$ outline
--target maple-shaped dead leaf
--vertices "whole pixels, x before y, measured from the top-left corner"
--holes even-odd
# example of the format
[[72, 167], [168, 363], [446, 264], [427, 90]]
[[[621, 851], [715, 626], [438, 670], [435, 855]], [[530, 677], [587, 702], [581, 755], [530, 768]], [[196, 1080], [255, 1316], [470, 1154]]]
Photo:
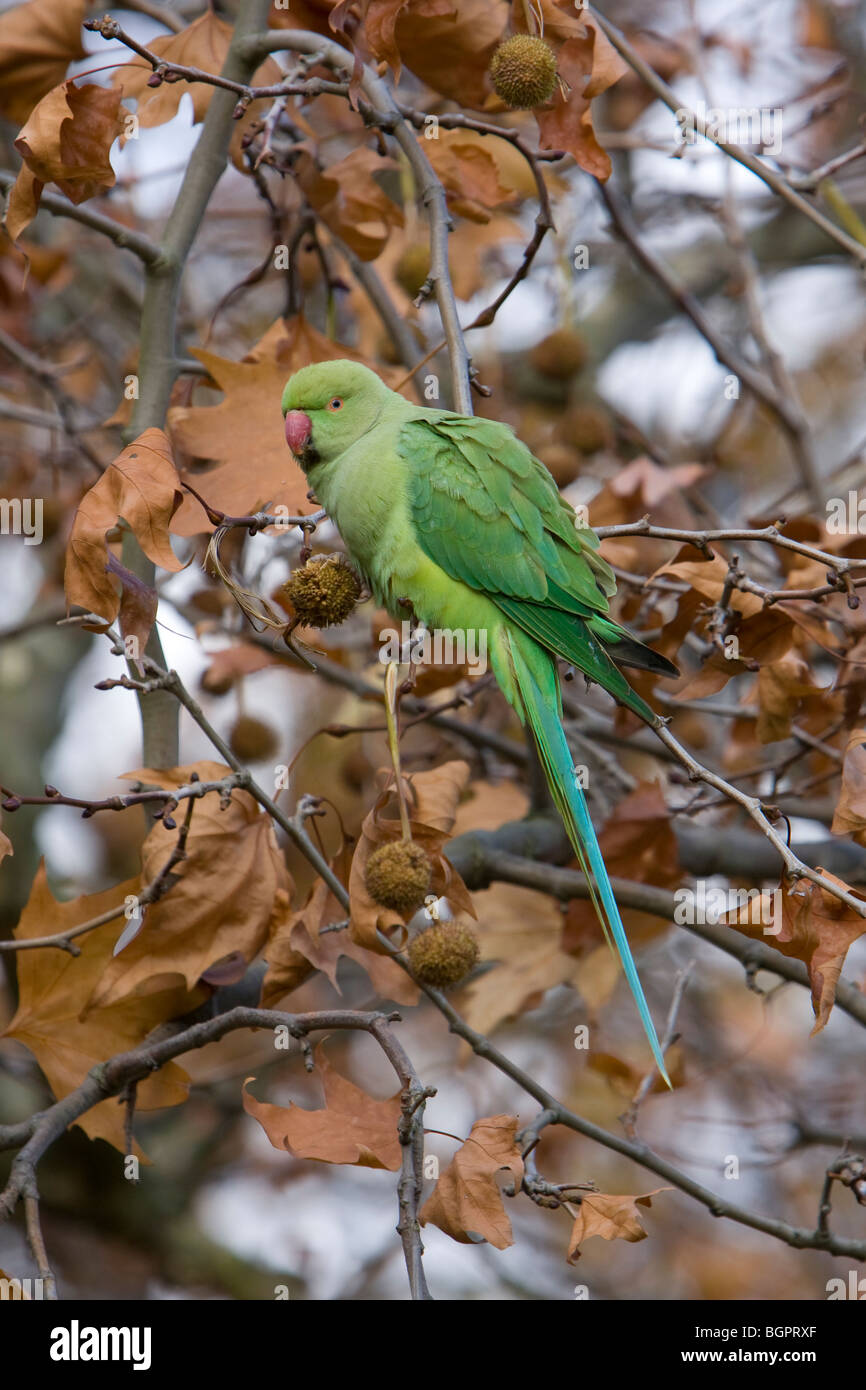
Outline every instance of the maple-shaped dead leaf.
[[377, 155], [372, 149], [358, 148], [322, 172], [310, 154], [303, 149], [293, 163], [293, 172], [305, 196], [324, 224], [363, 260], [373, 260], [381, 253], [393, 227], [403, 226], [403, 212], [376, 180], [375, 174], [396, 167], [394, 160]]
[[431, 164], [445, 190], [449, 207], [457, 214], [479, 223], [489, 222], [489, 211], [512, 198], [512, 190], [500, 182], [499, 171], [493, 151], [480, 142], [480, 137], [472, 138], [473, 132], [440, 131], [438, 141], [421, 140]]
[[[140, 127], [150, 129], [176, 117], [182, 97], [187, 93], [192, 102], [194, 125], [204, 121], [215, 87], [205, 82], [162, 83], [155, 87], [149, 85], [153, 75], [153, 67], [130, 54], [131, 61], [124, 64], [112, 77], [114, 88], [125, 98], [134, 98]], [[167, 64], [193, 67], [218, 76], [222, 71], [233, 33], [233, 25], [208, 9], [180, 32], [154, 37], [148, 47]], [[260, 115], [267, 103], [262, 100], [250, 104], [241, 119], [235, 123], [232, 136], [232, 156], [240, 168], [240, 142], [247, 129]], [[267, 58], [250, 81], [253, 86], [274, 85], [285, 75], [273, 58]]]
[[[211, 461], [213, 468], [193, 474], [190, 480], [209, 505], [230, 515], [246, 515], [264, 504], [287, 507], [290, 515], [313, 510], [306, 496], [309, 483], [287, 447], [279, 402], [287, 379], [295, 372], [310, 363], [345, 358], [373, 366], [350, 348], [321, 335], [300, 315], [288, 322], [279, 318], [241, 361], [222, 358], [204, 349], [191, 349], [225, 397], [218, 405], [177, 407], [169, 411], [169, 431], [175, 447], [193, 459]], [[173, 533], [188, 536], [212, 529], [202, 506], [188, 495], [172, 521]]]
[[851, 834], [860, 835], [866, 828], [866, 728], [857, 728], [852, 731], [846, 747], [843, 764], [841, 793], [835, 809], [831, 829], [832, 834]]
[[[414, 774], [406, 779], [412, 839], [428, 853], [433, 869], [431, 893], [439, 897], [446, 897], [456, 913], [463, 911], [474, 917], [476, 911], [462, 879], [442, 855], [453, 825], [459, 797], [468, 780], [469, 766], [458, 760], [428, 771]], [[381, 845], [399, 840], [402, 836], [400, 821], [396, 813], [396, 793], [389, 783], [364, 820], [353, 858], [349, 878], [350, 910], [350, 936], [355, 942], [373, 952], [388, 954], [388, 947], [379, 939], [380, 932], [391, 939], [393, 945], [399, 948], [405, 943], [407, 932], [404, 916], [381, 905], [370, 896], [365, 883], [366, 864], [373, 851]]]
[[[137, 1046], [157, 1025], [197, 1008], [208, 995], [205, 989], [189, 991], [176, 981], [137, 1000], [124, 999], [92, 1010], [82, 1017], [88, 1000], [111, 960], [126, 901], [141, 890], [138, 878], [101, 893], [65, 902], [56, 902], [48, 886], [44, 866], [39, 867], [28, 902], [14, 934], [17, 941], [66, 931], [117, 906], [119, 917], [77, 938], [78, 957], [53, 948], [17, 952], [19, 1007], [3, 1035], [15, 1038], [33, 1052], [56, 1098], [60, 1099], [78, 1087], [94, 1065]], [[178, 1065], [171, 1063], [138, 1085], [136, 1109], [154, 1109], [183, 1103], [188, 1093], [187, 1076]], [[103, 1138], [125, 1153], [124, 1112], [115, 1099], [106, 1099], [76, 1121], [91, 1138]]]
[[330, 1163], [361, 1166], [395, 1171], [401, 1167], [402, 1152], [397, 1130], [401, 1117], [401, 1092], [383, 1101], [375, 1099], [334, 1070], [329, 1064], [320, 1043], [315, 1052], [316, 1068], [321, 1078], [325, 1100], [325, 1108], [309, 1111], [295, 1104], [285, 1107], [257, 1100], [246, 1089], [253, 1077], [244, 1082], [243, 1099], [244, 1109], [261, 1124], [272, 1145], [297, 1157]]
[[[848, 950], [853, 943], [866, 933], [866, 918], [813, 881], [803, 878], [792, 887], [783, 882], [773, 896], [763, 894], [721, 920], [745, 936], [761, 941], [786, 956], [800, 960], [806, 965], [811, 987], [812, 1004], [816, 1019], [812, 1032], [812, 1037], [826, 1026], [835, 1001], [835, 991]], [[825, 869], [818, 869], [819, 873], [830, 883], [846, 890], [866, 905], [865, 896]]]
[[86, 55], [82, 42], [82, 24], [88, 5], [87, 0], [30, 0], [30, 3], [8, 7], [0, 17], [0, 113], [19, 124], [25, 122], [33, 108], [44, 95], [63, 81], [70, 63]]
[[434, 1189], [419, 1213], [420, 1225], [433, 1224], [458, 1242], [470, 1244], [485, 1241], [502, 1251], [514, 1243], [511, 1224], [504, 1207], [500, 1179], [507, 1180], [516, 1192], [523, 1178], [524, 1162], [516, 1138], [519, 1121], [517, 1116], [497, 1115], [476, 1121], [472, 1126], [469, 1136], [437, 1181]]
[[68, 605], [78, 605], [112, 623], [118, 613], [122, 600], [111, 577], [106, 533], [122, 518], [132, 530], [146, 556], [161, 568], [175, 573], [184, 567], [171, 550], [169, 526], [182, 497], [168, 440], [161, 430], [150, 428], [124, 449], [85, 495], [76, 511], [67, 550], [64, 583]]
[[[316, 971], [321, 971], [340, 994], [337, 973], [340, 959], [347, 956], [362, 966], [369, 976], [377, 997], [408, 1005], [417, 1004], [420, 990], [395, 961], [354, 943], [347, 930], [325, 931], [326, 926], [345, 920], [345, 912], [322, 879], [317, 878], [302, 908], [295, 910], [285, 909], [274, 924], [271, 937], [265, 949], [268, 968], [262, 987], [262, 1008], [274, 1007]], [[341, 880], [347, 875], [349, 857], [348, 848], [344, 848], [330, 865]]]
[[575, 1264], [580, 1256], [580, 1244], [591, 1236], [598, 1236], [607, 1240], [621, 1239], [631, 1242], [637, 1242], [646, 1238], [647, 1234], [641, 1223], [638, 1207], [650, 1208], [653, 1197], [671, 1188], [661, 1188], [640, 1196], [624, 1196], [590, 1192], [581, 1197], [571, 1235], [567, 1258], [568, 1263]]
[[[227, 808], [221, 810], [219, 792], [209, 792], [195, 802], [184, 859], [174, 870], [175, 883], [164, 897], [146, 908], [142, 931], [106, 967], [88, 1002], [88, 1009], [106, 1006], [131, 995], [138, 995], [182, 981], [191, 989], [212, 965], [237, 953], [248, 963], [262, 950], [273, 921], [289, 901], [291, 882], [270, 820], [247, 791], [234, 788]], [[216, 781], [231, 775], [231, 769], [221, 763], [202, 761], [172, 770], [140, 769], [123, 776], [169, 789], [187, 785], [195, 772], [201, 781]], [[142, 845], [142, 883], [151, 883], [163, 868], [177, 842], [177, 833], [157, 822]]]
[[44, 185], [52, 182], [76, 205], [115, 184], [115, 175], [109, 160], [111, 145], [122, 129], [120, 94], [89, 83], [78, 86], [69, 81], [53, 89], [36, 105], [14, 143], [24, 162], [9, 196], [3, 223], [14, 242], [36, 215]]

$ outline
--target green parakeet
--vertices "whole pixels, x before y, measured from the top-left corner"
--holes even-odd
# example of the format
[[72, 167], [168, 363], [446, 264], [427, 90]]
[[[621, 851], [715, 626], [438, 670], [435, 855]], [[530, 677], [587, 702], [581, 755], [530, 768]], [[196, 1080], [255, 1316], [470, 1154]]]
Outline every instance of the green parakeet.
[[371, 369], [342, 359], [308, 366], [289, 379], [282, 398], [286, 440], [378, 602], [394, 616], [406, 617], [407, 605], [426, 628], [485, 633], [489, 663], [503, 693], [534, 737], [549, 786], [588, 883], [607, 939], [615, 944], [660, 1072], [669, 1085], [663, 1057], [562, 726], [557, 657], [563, 658], [644, 719], [655, 720], [652, 710], [628, 684], [617, 663], [675, 676], [677, 669], [606, 617], [616, 581], [608, 564], [598, 553], [598, 539], [560, 495], [549, 473], [505, 424], [415, 405], [387, 387]]

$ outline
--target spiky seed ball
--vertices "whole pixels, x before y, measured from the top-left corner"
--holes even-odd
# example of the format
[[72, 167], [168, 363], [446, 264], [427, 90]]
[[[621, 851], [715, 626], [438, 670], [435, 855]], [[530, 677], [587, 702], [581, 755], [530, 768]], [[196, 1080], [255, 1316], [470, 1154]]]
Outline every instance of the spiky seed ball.
[[271, 726], [252, 716], [240, 715], [229, 733], [229, 744], [236, 756], [245, 761], [269, 758], [275, 755], [279, 747], [279, 740], [276, 732]]
[[614, 441], [614, 430], [610, 416], [604, 409], [591, 402], [578, 402], [566, 412], [554, 429], [553, 436], [555, 440], [562, 441], [586, 454], [594, 453], [611, 446]]
[[365, 867], [365, 885], [371, 897], [383, 906], [403, 914], [416, 911], [430, 891], [432, 880], [432, 866], [426, 852], [414, 842], [395, 841], [379, 846], [370, 856]]
[[305, 625], [322, 628], [341, 623], [350, 615], [361, 594], [361, 584], [357, 574], [342, 554], [312, 558], [294, 572], [283, 587], [299, 620]]
[[534, 345], [529, 354], [529, 359], [534, 369], [544, 376], [559, 381], [568, 380], [584, 366], [590, 353], [585, 339], [573, 328], [564, 326], [558, 328]]
[[474, 932], [464, 924], [457, 922], [448, 922], [435, 925], [421, 932], [412, 942], [409, 948], [409, 960], [413, 971], [418, 979], [437, 988], [446, 988], [459, 982], [479, 960], [479, 944]]
[[543, 39], [526, 35], [516, 35], [499, 46], [493, 54], [489, 70], [495, 92], [511, 109], [533, 109], [547, 102], [553, 94], [556, 83], [556, 55]]

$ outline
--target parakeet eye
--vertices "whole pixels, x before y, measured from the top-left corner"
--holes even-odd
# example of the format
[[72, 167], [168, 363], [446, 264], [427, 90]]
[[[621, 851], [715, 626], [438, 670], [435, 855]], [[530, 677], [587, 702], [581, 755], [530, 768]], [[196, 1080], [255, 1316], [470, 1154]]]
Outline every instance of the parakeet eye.
[[343, 406], [343, 398], [335, 397], [329, 401], [327, 408], [331, 411], [339, 411]]

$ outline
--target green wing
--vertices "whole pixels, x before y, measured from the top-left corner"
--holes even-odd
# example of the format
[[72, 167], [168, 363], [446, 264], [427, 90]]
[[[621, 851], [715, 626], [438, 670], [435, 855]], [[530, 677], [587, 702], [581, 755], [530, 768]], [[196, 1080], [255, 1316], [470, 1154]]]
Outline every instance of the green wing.
[[398, 451], [408, 465], [410, 505], [419, 545], [448, 575], [489, 596], [506, 616], [550, 651], [565, 659], [645, 718], [653, 716], [616, 667], [615, 660], [672, 675], [677, 670], [606, 617], [616, 585], [610, 566], [598, 553], [599, 540], [588, 527], [581, 526], [572, 508], [560, 495], [549, 472], [503, 423], [432, 412], [405, 423], [398, 437]]

